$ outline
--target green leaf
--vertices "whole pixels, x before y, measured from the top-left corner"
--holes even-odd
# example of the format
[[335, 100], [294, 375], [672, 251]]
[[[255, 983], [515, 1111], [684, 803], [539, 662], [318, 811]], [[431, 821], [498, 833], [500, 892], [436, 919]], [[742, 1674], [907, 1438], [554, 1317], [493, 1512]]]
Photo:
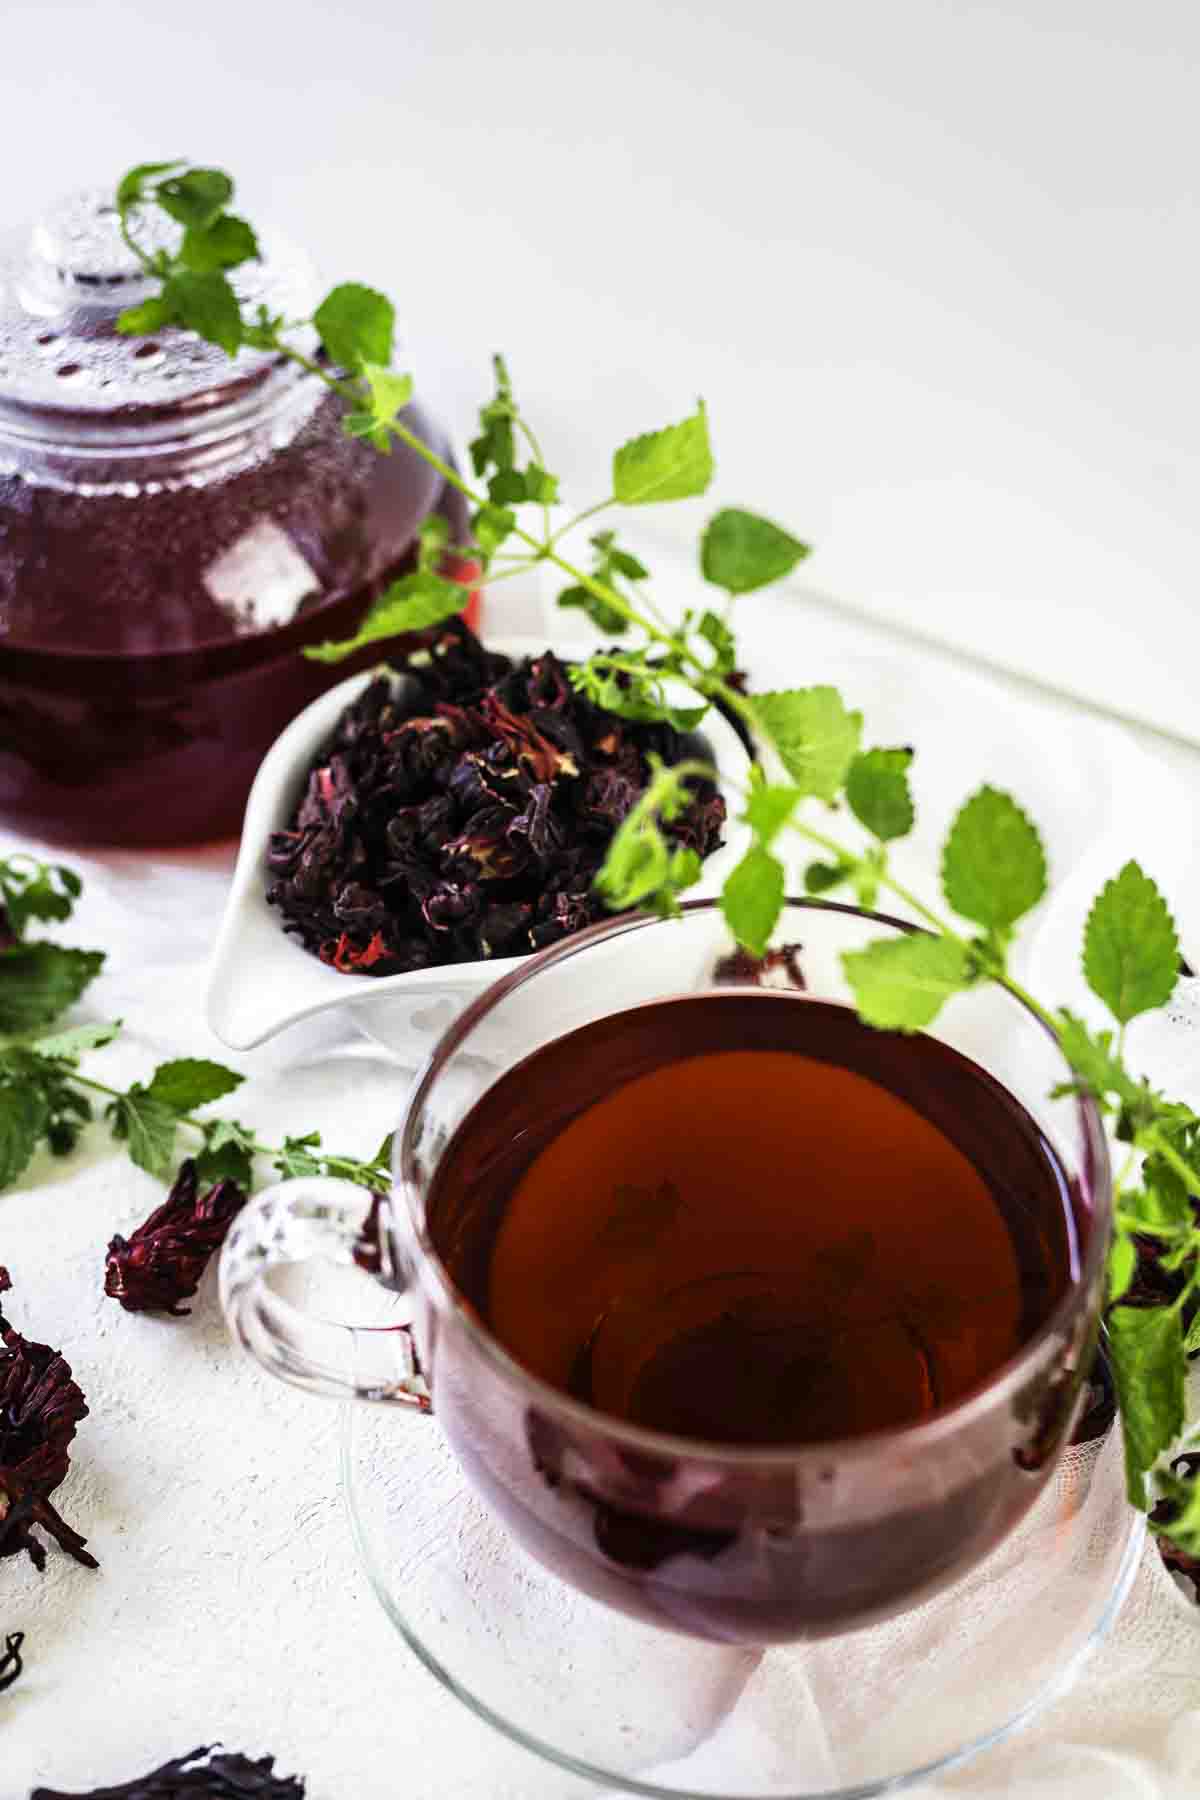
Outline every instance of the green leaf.
[[155, 178], [184, 167], [184, 159], [174, 159], [169, 161], [145, 163], [131, 168], [121, 179], [116, 189], [115, 200], [119, 210], [126, 211], [146, 198], [146, 185]]
[[[1123, 1105], [1146, 1109], [1147, 1120], [1153, 1108], [1153, 1096], [1149, 1090], [1130, 1076], [1113, 1048], [1113, 1033], [1106, 1030], [1093, 1033], [1084, 1021], [1067, 1009], [1062, 1009], [1058, 1017], [1059, 1040], [1065, 1058], [1088, 1090], [1103, 1101], [1114, 1095]], [[1066, 1089], [1058, 1089], [1053, 1097]]]
[[833, 890], [847, 880], [851, 874], [854, 866], [851, 862], [839, 863], [825, 863], [815, 860], [806, 866], [803, 879], [806, 894], [814, 897]]
[[284, 1145], [273, 1166], [287, 1178], [321, 1175], [324, 1171], [324, 1162], [319, 1154], [314, 1154], [321, 1144], [321, 1134], [315, 1131], [300, 1137], [285, 1137]]
[[140, 1167], [160, 1179], [167, 1177], [172, 1169], [178, 1120], [176, 1110], [151, 1095], [141, 1084], [135, 1084], [128, 1092], [116, 1097], [107, 1109], [114, 1137], [127, 1143], [130, 1158]]
[[559, 477], [550, 474], [538, 465], [531, 463], [527, 468], [524, 475], [527, 499], [532, 502], [543, 505], [552, 505], [558, 502], [559, 494]]
[[1088, 984], [1122, 1025], [1142, 1013], [1163, 1006], [1170, 998], [1178, 979], [1179, 947], [1173, 920], [1164, 900], [1153, 881], [1145, 875], [1136, 862], [1130, 861], [1103, 889], [1091, 909], [1085, 927], [1083, 967]]
[[528, 497], [527, 492], [526, 479], [523, 473], [513, 468], [503, 468], [491, 477], [488, 486], [489, 498], [495, 506], [499, 507], [522, 502]]
[[6, 859], [0, 858], [0, 903], [7, 915], [8, 924], [17, 937], [21, 937], [30, 919], [63, 922], [71, 916], [75, 902], [82, 890], [82, 884], [75, 872], [65, 865], [46, 864], [34, 857], [18, 853]]
[[908, 936], [879, 940], [861, 950], [842, 953], [842, 962], [861, 1019], [878, 1028], [910, 1032], [922, 1029], [936, 1018], [946, 1000], [971, 984], [971, 967], [966, 947], [950, 939], [917, 933]]
[[492, 556], [511, 534], [517, 523], [515, 514], [507, 508], [489, 504], [478, 509], [472, 517], [471, 524], [472, 535], [480, 550], [488, 557]]
[[157, 203], [173, 218], [185, 226], [201, 231], [208, 229], [223, 211], [234, 192], [233, 184], [228, 175], [216, 168], [186, 168], [183, 173], [158, 181], [153, 192]]
[[435, 625], [463, 610], [470, 599], [470, 589], [464, 584], [434, 574], [427, 570], [418, 570], [392, 583], [377, 600], [352, 638], [305, 647], [303, 655], [311, 660], [332, 664], [343, 660], [370, 644]]
[[1147, 1503], [1145, 1475], [1161, 1453], [1170, 1448], [1184, 1424], [1184, 1389], [1187, 1367], [1179, 1315], [1171, 1306], [1148, 1308], [1118, 1306], [1109, 1313], [1106, 1327], [1109, 1356], [1114, 1376], [1124, 1436], [1127, 1491], [1132, 1504], [1144, 1511]]
[[151, 1099], [182, 1115], [224, 1096], [240, 1086], [244, 1079], [242, 1075], [216, 1062], [203, 1059], [184, 1058], [169, 1061], [159, 1065], [145, 1091]]
[[239, 302], [225, 274], [219, 271], [202, 272], [182, 270], [169, 278], [163, 288], [163, 299], [179, 324], [232, 355], [236, 353], [243, 340], [242, 322]]
[[756, 957], [764, 956], [783, 907], [785, 887], [785, 874], [782, 863], [756, 842], [747, 851], [725, 881], [721, 896], [721, 906], [725, 919], [738, 943]]
[[942, 883], [947, 902], [960, 915], [993, 930], [1004, 931], [1039, 902], [1046, 890], [1047, 874], [1045, 854], [1038, 831], [1016, 802], [1007, 794], [985, 785], [963, 805], [953, 822], [942, 855]]
[[702, 574], [707, 581], [735, 595], [754, 591], [782, 579], [809, 553], [809, 547], [767, 519], [742, 509], [727, 508], [718, 512], [704, 529], [700, 549]]
[[722, 618], [710, 611], [705, 611], [696, 625], [697, 635], [710, 644], [714, 651], [711, 672], [720, 675], [727, 675], [735, 668], [737, 659], [736, 642], [734, 635]]
[[1193, 1319], [1186, 1336], [1184, 1343], [1185, 1354], [1190, 1357], [1200, 1350], [1200, 1311]]
[[1109, 1252], [1107, 1273], [1108, 1281], [1108, 1303], [1112, 1305], [1119, 1301], [1129, 1289], [1137, 1268], [1137, 1249], [1129, 1236], [1122, 1234], [1114, 1239]]
[[50, 1059], [74, 1061], [84, 1052], [104, 1047], [116, 1039], [121, 1029], [121, 1021], [109, 1022], [76, 1026], [38, 1040], [32, 1047], [38, 1055]]
[[601, 631], [613, 635], [620, 635], [628, 629], [628, 620], [605, 599], [595, 595], [582, 586], [570, 586], [560, 591], [556, 603], [562, 609], [581, 609]]
[[862, 713], [847, 711], [836, 689], [829, 686], [817, 686], [806, 689], [772, 692], [754, 696], [752, 704], [762, 730], [773, 745], [790, 777], [805, 796], [814, 796], [832, 804], [842, 786], [852, 759], [858, 750], [862, 728]]
[[914, 754], [908, 748], [876, 749], [857, 754], [850, 764], [845, 783], [847, 804], [862, 825], [881, 841], [892, 841], [906, 836], [913, 826], [915, 815], [907, 773]]
[[40, 1087], [34, 1083], [2, 1082], [0, 1086], [0, 1189], [11, 1185], [24, 1170], [32, 1159], [48, 1123], [48, 1107]]
[[768, 848], [782, 828], [787, 824], [804, 796], [798, 788], [768, 784], [758, 764], [752, 766], [744, 817], [762, 848]]
[[314, 323], [324, 346], [335, 363], [354, 374], [367, 364], [387, 367], [392, 361], [395, 318], [393, 305], [384, 295], [362, 284], [348, 283], [334, 288], [321, 303], [314, 316]]
[[414, 381], [411, 373], [399, 373], [381, 365], [368, 363], [363, 366], [362, 374], [370, 397], [372, 414], [379, 426], [390, 426], [411, 401], [414, 389]]
[[253, 1159], [256, 1149], [254, 1133], [233, 1120], [218, 1119], [205, 1124], [205, 1146], [196, 1159], [198, 1181], [206, 1188], [222, 1180], [230, 1180], [246, 1191], [253, 1185]]
[[0, 953], [0, 1032], [16, 1035], [44, 1029], [77, 1000], [100, 971], [105, 959], [103, 953], [66, 948], [43, 942], [20, 944]]
[[191, 226], [186, 230], [180, 248], [180, 260], [190, 269], [201, 272], [226, 270], [260, 258], [260, 249], [255, 232], [246, 220], [231, 214], [223, 214], [205, 229]]
[[688, 498], [704, 492], [712, 479], [713, 465], [705, 407], [701, 401], [695, 414], [676, 425], [639, 436], [620, 447], [613, 458], [613, 496], [619, 503], [627, 505], [650, 504]]
[[149, 336], [176, 321], [175, 309], [163, 294], [153, 296], [140, 304], [123, 310], [116, 318], [116, 331], [125, 336]]

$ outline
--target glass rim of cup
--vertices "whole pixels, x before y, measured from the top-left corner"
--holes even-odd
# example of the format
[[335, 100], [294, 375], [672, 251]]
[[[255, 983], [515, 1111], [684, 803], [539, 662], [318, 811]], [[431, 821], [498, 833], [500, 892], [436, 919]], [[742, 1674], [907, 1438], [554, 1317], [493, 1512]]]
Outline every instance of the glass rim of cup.
[[[1090, 1187], [1092, 1225], [1066, 1292], [1039, 1327], [987, 1382], [957, 1401], [908, 1424], [842, 1438], [800, 1441], [791, 1445], [743, 1446], [659, 1431], [618, 1419], [550, 1384], [524, 1367], [492, 1334], [456, 1286], [428, 1234], [423, 1210], [415, 1198], [426, 1183], [418, 1168], [414, 1131], [427, 1095], [450, 1060], [482, 1020], [513, 993], [545, 971], [587, 951], [593, 945], [637, 930], [675, 927], [679, 921], [640, 913], [623, 913], [601, 921], [532, 954], [476, 997], [446, 1028], [416, 1073], [395, 1138], [392, 1190], [386, 1198], [390, 1208], [401, 1192], [420, 1254], [404, 1285], [422, 1285], [437, 1309], [452, 1313], [477, 1350], [502, 1376], [558, 1417], [572, 1420], [593, 1437], [599, 1433], [639, 1454], [765, 1471], [789, 1469], [808, 1461], [870, 1462], [887, 1448], [918, 1452], [960, 1432], [1023, 1386], [1048, 1343], [1066, 1331], [1103, 1267], [1112, 1215], [1111, 1162], [1100, 1110], [1090, 1093], [1074, 1094]], [[781, 920], [790, 911], [844, 915], [911, 935], [934, 935], [910, 921], [842, 902], [786, 895]], [[1061, 1057], [1061, 1048], [1042, 1018], [1018, 996], [1000, 989], [1005, 999], [1031, 1019]], [[719, 911], [719, 898], [681, 902], [681, 916]], [[1073, 1073], [1063, 1057], [1064, 1073]]]

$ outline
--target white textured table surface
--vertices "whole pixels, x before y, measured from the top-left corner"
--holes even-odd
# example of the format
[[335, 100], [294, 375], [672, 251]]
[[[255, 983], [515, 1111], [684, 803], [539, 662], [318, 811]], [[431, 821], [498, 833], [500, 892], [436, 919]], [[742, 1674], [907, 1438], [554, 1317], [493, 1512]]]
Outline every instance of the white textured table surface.
[[[42, 1578], [24, 1561], [0, 1563], [0, 1629], [27, 1632], [27, 1674], [0, 1703], [0, 1800], [24, 1800], [35, 1778], [69, 1789], [122, 1778], [215, 1737], [309, 1775], [311, 1800], [563, 1800], [589, 1791], [492, 1735], [440, 1690], [394, 1637], [356, 1565], [337, 1485], [335, 1407], [273, 1385], [233, 1353], [217, 1315], [210, 1271], [191, 1319], [173, 1322], [126, 1315], [101, 1294], [104, 1243], [145, 1216], [160, 1190], [95, 1135], [67, 1164], [39, 1160], [25, 1189], [0, 1196], [0, 1260], [13, 1270], [12, 1319], [65, 1351], [92, 1404], [60, 1500], [66, 1517], [86, 1533], [103, 1567], [92, 1575], [53, 1550]], [[1043, 824], [1064, 889], [1031, 941], [1029, 956], [1042, 991], [1069, 996], [1073, 909], [1127, 848], [1144, 855], [1176, 899], [1200, 805], [1200, 755], [1147, 744], [1076, 710], [953, 670], [942, 657], [899, 652], [875, 631], [849, 626], [816, 603], [783, 597], [762, 602], [749, 635], [763, 675], [784, 655], [792, 679], [842, 678], [848, 695], [866, 703], [872, 733], [919, 745], [917, 792], [932, 823], [982, 774], [1017, 789]], [[1200, 1627], [1151, 1558], [1112, 1638], [1074, 1692], [1011, 1748], [993, 1752], [936, 1788], [938, 1793], [1029, 1800], [1182, 1800], [1200, 1786]], [[116, 856], [86, 862], [87, 892], [69, 937], [109, 949], [109, 966], [87, 998], [86, 1016], [123, 1016], [125, 1039], [100, 1055], [119, 1078], [140, 1076], [166, 1054], [222, 1054], [200, 1021], [204, 961], [225, 885], [226, 853], [151, 858]], [[346, 1029], [327, 1022], [234, 1061], [250, 1077], [236, 1108], [265, 1134], [318, 1125], [330, 1141], [366, 1153], [398, 1116], [406, 1075]], [[1147, 1047], [1167, 1074], [1179, 1040]]]

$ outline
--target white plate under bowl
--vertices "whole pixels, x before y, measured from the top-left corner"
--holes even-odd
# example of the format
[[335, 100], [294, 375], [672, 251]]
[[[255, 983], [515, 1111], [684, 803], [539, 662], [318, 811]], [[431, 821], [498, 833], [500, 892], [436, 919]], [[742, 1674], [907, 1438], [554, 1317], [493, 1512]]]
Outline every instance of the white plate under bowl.
[[[411, 1048], [414, 1037], [439, 1035], [451, 1018], [476, 994], [518, 965], [523, 958], [485, 959], [381, 977], [338, 973], [284, 932], [280, 913], [267, 905], [265, 851], [270, 834], [287, 827], [315, 756], [332, 733], [341, 712], [368, 686], [376, 670], [350, 677], [308, 705], [281, 733], [263, 760], [248, 798], [237, 863], [209, 968], [206, 999], [207, 1022], [221, 1041], [235, 1050], [252, 1049], [293, 1024], [334, 1006], [351, 1006], [357, 1023], [388, 1046]], [[720, 714], [711, 710], [702, 726], [723, 781], [744, 781], [749, 759], [735, 732]], [[696, 898], [715, 895], [749, 840], [745, 827], [733, 820], [733, 805], [724, 845], [705, 860], [703, 876], [693, 891]], [[530, 636], [488, 639], [488, 648], [516, 659], [545, 653], [547, 642]], [[563, 661], [583, 659], [588, 649], [554, 643], [549, 646]]]

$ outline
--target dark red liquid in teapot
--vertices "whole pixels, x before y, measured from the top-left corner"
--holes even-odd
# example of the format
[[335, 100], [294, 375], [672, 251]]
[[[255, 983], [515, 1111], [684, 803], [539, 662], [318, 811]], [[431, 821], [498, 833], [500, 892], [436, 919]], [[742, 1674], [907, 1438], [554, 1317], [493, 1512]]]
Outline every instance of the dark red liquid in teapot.
[[[739, 1445], [818, 1442], [910, 1424], [974, 1391], [1018, 1351], [1063, 1296], [1071, 1273], [1065, 1180], [1047, 1144], [1025, 1113], [983, 1071], [929, 1037], [899, 1039], [867, 1030], [842, 1008], [749, 995], [673, 1000], [588, 1027], [534, 1054], [487, 1095], [479, 1113], [506, 1119], [507, 1148], [494, 1146], [491, 1129], [468, 1120], [438, 1175], [432, 1214], [439, 1236], [457, 1218], [448, 1262], [499, 1340], [526, 1368], [614, 1417], [668, 1433]], [[478, 1193], [477, 1151], [487, 1132], [487, 1197]], [[463, 1198], [477, 1195], [464, 1230]]]
[[[1070, 1427], [1094, 1340], [1098, 1295], [1084, 1296], [1072, 1324], [1046, 1338], [1020, 1387], [934, 1440], [910, 1447], [905, 1432], [984, 1390], [1050, 1318], [1079, 1274], [1079, 1238], [1091, 1230], [1088, 1202], [1031, 1118], [985, 1071], [933, 1038], [872, 1032], [843, 1006], [748, 989], [681, 997], [602, 1019], [545, 1046], [501, 1077], [467, 1115], [442, 1155], [429, 1191], [428, 1225], [439, 1255], [470, 1308], [522, 1369], [592, 1410], [562, 1409], [480, 1354], [460, 1324], [442, 1322], [429, 1361], [434, 1411], [475, 1488], [530, 1551], [570, 1584], [648, 1620], [707, 1637], [750, 1644], [829, 1634], [888, 1616], [970, 1568], [1014, 1526], [1038, 1496]], [[723, 1450], [771, 1452], [762, 1462], [721, 1461]], [[619, 1435], [630, 1424], [663, 1435], [653, 1443]]]
[[[201, 486], [83, 495], [0, 475], [0, 821], [59, 842], [164, 845], [224, 837], [238, 830], [248, 788], [265, 751], [289, 720], [316, 695], [386, 651], [378, 645], [356, 662], [330, 667], [305, 660], [302, 645], [350, 635], [383, 584], [406, 568], [416, 528], [432, 509], [446, 512], [455, 541], [465, 537], [466, 516], [458, 496], [415, 454], [400, 447], [387, 458], [342, 433], [335, 400], [323, 402], [294, 440], [258, 462]], [[439, 449], [445, 449], [430, 421], [412, 408], [408, 422]]]

